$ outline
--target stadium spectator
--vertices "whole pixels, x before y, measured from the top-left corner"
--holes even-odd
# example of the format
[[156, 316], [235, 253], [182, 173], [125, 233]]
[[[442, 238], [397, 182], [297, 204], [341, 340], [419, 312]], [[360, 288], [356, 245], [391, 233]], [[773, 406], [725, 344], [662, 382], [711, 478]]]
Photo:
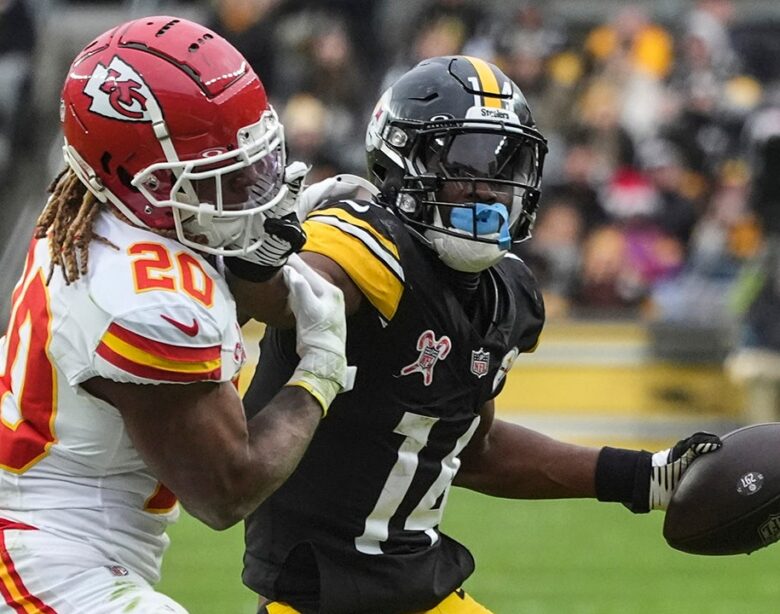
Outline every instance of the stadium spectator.
[[503, 51], [510, 50], [519, 46], [528, 45], [547, 57], [555, 53], [563, 50], [567, 40], [565, 28], [560, 22], [551, 25], [549, 16], [544, 12], [540, 6], [530, 1], [511, 6], [510, 18], [501, 20], [497, 46]]
[[671, 35], [660, 25], [652, 22], [643, 6], [635, 4], [628, 4], [619, 10], [612, 21], [597, 28], [590, 32], [585, 42], [585, 53], [591, 65], [590, 79], [608, 82], [619, 91], [619, 116], [622, 127], [636, 140], [650, 136], [657, 123], [662, 110], [663, 91], [663, 80], [671, 69], [673, 58], [673, 43]]
[[515, 253], [522, 257], [534, 274], [544, 295], [546, 318], [553, 319], [570, 315], [571, 301], [580, 274], [581, 252], [584, 235], [585, 223], [579, 204], [569, 192], [559, 190], [544, 198], [534, 229], [533, 241], [528, 241], [515, 248]]
[[698, 217], [696, 205], [686, 192], [684, 167], [681, 157], [674, 144], [659, 138], [645, 141], [639, 145], [639, 166], [650, 182], [658, 199], [658, 209], [654, 219], [662, 230], [678, 240], [684, 248], [688, 245], [691, 233]]
[[717, 75], [724, 78], [737, 73], [742, 63], [734, 47], [730, 30], [730, 25], [734, 18], [736, 9], [732, 0], [697, 0], [687, 17], [684, 38], [690, 42], [694, 40], [704, 48], [708, 56], [708, 62]]
[[[520, 498], [588, 497], [623, 502], [637, 513], [664, 507], [689, 460], [720, 445], [716, 436], [700, 433], [659, 454], [567, 444], [494, 417], [493, 398], [501, 391], [506, 374], [521, 353], [534, 350], [545, 318], [544, 306], [533, 275], [522, 261], [508, 253], [513, 242], [527, 239], [535, 213], [546, 146], [520, 90], [494, 65], [469, 56], [429, 58], [407, 72], [382, 96], [371, 117], [366, 136], [367, 164], [375, 200], [355, 200], [347, 178], [309, 187], [300, 200], [308, 206], [319, 201], [314, 194], [346, 197], [327, 200], [310, 212], [304, 226], [309, 236], [301, 257], [344, 291], [348, 327], [347, 356], [358, 368], [354, 389], [335, 400], [294, 474], [247, 519], [244, 582], [262, 596], [260, 612], [403, 613], [424, 612], [488, 612], [460, 588], [475, 566], [469, 550], [438, 530], [452, 483], [493, 496]], [[269, 327], [261, 346], [262, 360], [244, 400], [247, 411], [260, 413], [295, 367], [296, 341], [293, 332]], [[264, 295], [233, 285], [240, 308], [266, 319]]]
[[[69, 614], [93, 612], [185, 613], [183, 608], [154, 589], [168, 540], [164, 530], [179, 516], [178, 498], [190, 513], [212, 527], [220, 530], [239, 521], [290, 474], [333, 397], [345, 382], [343, 298], [339, 292], [298, 261], [277, 273], [301, 233], [296, 221], [276, 218], [276, 235], [266, 235], [258, 224], [290, 210], [300, 185], [300, 163], [286, 169], [282, 131], [257, 76], [231, 44], [194, 22], [170, 17], [147, 17], [112, 28], [77, 55], [63, 86], [61, 103], [67, 167], [53, 182], [13, 298], [12, 319], [6, 336], [0, 340], [2, 417], [0, 425], [0, 547], [4, 610]], [[263, 413], [247, 423], [234, 382], [246, 357], [234, 303], [223, 277], [210, 263], [220, 254], [240, 271], [243, 258], [261, 259], [275, 272], [266, 286], [286, 283], [296, 327], [300, 367]], [[188, 49], [179, 65], [164, 59]]]
[[[314, 16], [312, 31], [301, 45], [300, 53], [303, 67], [297, 84], [293, 84], [294, 90], [302, 93], [290, 97], [311, 96], [322, 104], [326, 119], [324, 127], [329, 157], [334, 158], [339, 170], [353, 172], [360, 168], [362, 151], [354, 145], [359, 139], [360, 118], [370, 110], [363, 89], [372, 82], [360, 56], [348, 36], [346, 20], [326, 14]], [[306, 162], [314, 161], [303, 157]]]
[[587, 83], [577, 103], [577, 113], [580, 125], [580, 139], [587, 141], [594, 157], [593, 170], [593, 177], [601, 186], [611, 179], [614, 173], [621, 167], [633, 164], [635, 144], [631, 136], [620, 123], [621, 102], [619, 89], [607, 80], [597, 79]]
[[279, 18], [280, 6], [284, 0], [217, 0], [211, 4], [212, 10], [204, 21], [205, 25], [223, 37], [236, 47], [262, 79], [268, 92], [275, 92], [278, 86], [277, 50], [278, 44], [275, 32]]
[[395, 62], [389, 67], [382, 80], [382, 89], [386, 89], [390, 84], [394, 82], [411, 67], [426, 58], [461, 53], [466, 42], [466, 28], [462, 21], [453, 17], [441, 16], [434, 20], [430, 19], [422, 22], [423, 25], [414, 31], [414, 36], [409, 47], [402, 47]]
[[720, 328], [724, 347], [731, 345], [735, 320], [732, 302], [740, 268], [757, 254], [760, 238], [754, 217], [747, 204], [748, 184], [746, 166], [740, 162], [734, 161], [723, 165], [706, 208], [698, 217], [687, 245], [686, 263], [678, 276], [664, 280], [652, 289], [652, 320], [686, 326], [690, 330]]
[[488, 27], [489, 15], [486, 7], [472, 0], [426, 0], [419, 4], [405, 24], [410, 33], [402, 36], [406, 42], [418, 38], [419, 32], [429, 29], [432, 24], [447, 24], [451, 28], [458, 31], [461, 45], [465, 45], [474, 37], [478, 35], [483, 28]]

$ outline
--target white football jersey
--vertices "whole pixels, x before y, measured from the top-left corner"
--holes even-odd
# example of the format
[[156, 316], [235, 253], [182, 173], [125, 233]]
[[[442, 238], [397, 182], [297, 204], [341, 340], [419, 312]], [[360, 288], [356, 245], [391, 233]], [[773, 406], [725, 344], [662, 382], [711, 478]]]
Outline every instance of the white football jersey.
[[68, 286], [57, 268], [47, 286], [50, 259], [47, 240], [32, 241], [22, 278], [14, 290], [12, 311], [7, 335], [0, 340], [0, 516], [90, 544], [106, 553], [111, 559], [134, 570], [153, 583], [158, 581], [161, 558], [168, 542], [164, 529], [179, 516], [175, 496], [150, 473], [130, 440], [119, 411], [85, 392], [78, 384], [97, 376], [121, 382], [145, 384], [234, 381], [246, 357], [233, 301], [223, 277], [199, 254], [174, 241], [124, 223], [106, 211], [97, 218], [94, 231], [113, 245], [91, 241], [87, 274]]

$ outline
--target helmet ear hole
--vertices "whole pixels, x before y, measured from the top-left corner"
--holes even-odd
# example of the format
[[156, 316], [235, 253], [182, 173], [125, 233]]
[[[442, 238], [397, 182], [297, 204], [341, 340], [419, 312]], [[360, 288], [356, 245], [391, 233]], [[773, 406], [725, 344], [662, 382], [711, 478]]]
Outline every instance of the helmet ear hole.
[[138, 191], [136, 187], [132, 185], [132, 177], [124, 166], [119, 166], [117, 169], [117, 177], [124, 187], [133, 192], [137, 193]]
[[374, 164], [371, 169], [371, 174], [382, 184], [385, 182], [387, 174], [385, 168], [378, 164]]
[[105, 174], [111, 174], [110, 168], [111, 154], [107, 151], [103, 153], [100, 159], [100, 164], [102, 169]]

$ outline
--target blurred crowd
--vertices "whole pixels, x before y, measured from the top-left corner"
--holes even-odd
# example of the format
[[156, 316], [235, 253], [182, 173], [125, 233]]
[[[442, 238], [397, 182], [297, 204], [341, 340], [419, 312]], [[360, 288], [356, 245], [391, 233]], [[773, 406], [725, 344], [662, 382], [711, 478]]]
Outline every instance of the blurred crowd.
[[[202, 0], [205, 23], [234, 43], [257, 70], [285, 124], [291, 155], [312, 164], [311, 182], [337, 172], [364, 173], [364, 127], [378, 94], [399, 75], [425, 57], [461, 53], [479, 56], [497, 63], [524, 91], [538, 126], [549, 141], [540, 212], [532, 240], [517, 247], [542, 282], [550, 316], [612, 313], [713, 323], [739, 304], [740, 270], [760, 251], [767, 224], [764, 212], [755, 206], [755, 163], [750, 159], [767, 130], [780, 132], [770, 111], [780, 106], [780, 17], [740, 28], [739, 0], [701, 0], [679, 3], [679, 14], [659, 16], [650, 10], [661, 3], [624, 3], [601, 22], [561, 18], [543, 1], [481, 2], [475, 0]], [[0, 36], [0, 82], [16, 78], [3, 61], [28, 55], [34, 41], [24, 15], [27, 0], [0, 0], [0, 32], [14, 31], [15, 36]], [[14, 87], [0, 87], [1, 140], [13, 142]], [[4, 166], [4, 142], [0, 142], [0, 169]]]

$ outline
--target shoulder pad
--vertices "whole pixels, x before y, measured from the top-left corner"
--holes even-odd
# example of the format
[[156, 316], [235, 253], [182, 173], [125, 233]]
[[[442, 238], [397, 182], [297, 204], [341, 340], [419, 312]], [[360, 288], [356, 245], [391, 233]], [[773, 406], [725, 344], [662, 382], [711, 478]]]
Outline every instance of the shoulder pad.
[[178, 382], [206, 380], [226, 381], [233, 378], [240, 366], [232, 360], [223, 365], [223, 352], [242, 354], [237, 348], [241, 341], [234, 302], [224, 280], [202, 256], [178, 243], [135, 228], [128, 228], [122, 232], [120, 241], [112, 240], [119, 250], [98, 243], [90, 252], [89, 289], [90, 301], [105, 314], [101, 322], [93, 323], [101, 329], [92, 331], [94, 342], [93, 366], [99, 376], [120, 381]]
[[522, 296], [525, 296], [535, 315], [543, 320], [545, 312], [543, 297], [534, 274], [521, 258], [514, 254], [510, 253], [505, 256], [495, 267], [501, 270], [505, 271], [505, 276], [513, 289], [520, 291]]
[[242, 344], [237, 322], [233, 329], [219, 330], [215, 321], [192, 316], [192, 311], [182, 310], [178, 313], [171, 309], [128, 313], [112, 320], [100, 338], [95, 349], [94, 368], [100, 376], [119, 381], [154, 383], [182, 383], [200, 381], [227, 381], [233, 379], [241, 365], [241, 360], [232, 360], [237, 344]]
[[403, 293], [405, 277], [399, 249], [391, 231], [396, 217], [381, 205], [370, 201], [345, 200], [333, 203], [312, 211], [303, 225], [308, 237], [303, 251], [315, 252], [328, 257], [341, 266], [369, 301], [388, 322], [393, 318]]

